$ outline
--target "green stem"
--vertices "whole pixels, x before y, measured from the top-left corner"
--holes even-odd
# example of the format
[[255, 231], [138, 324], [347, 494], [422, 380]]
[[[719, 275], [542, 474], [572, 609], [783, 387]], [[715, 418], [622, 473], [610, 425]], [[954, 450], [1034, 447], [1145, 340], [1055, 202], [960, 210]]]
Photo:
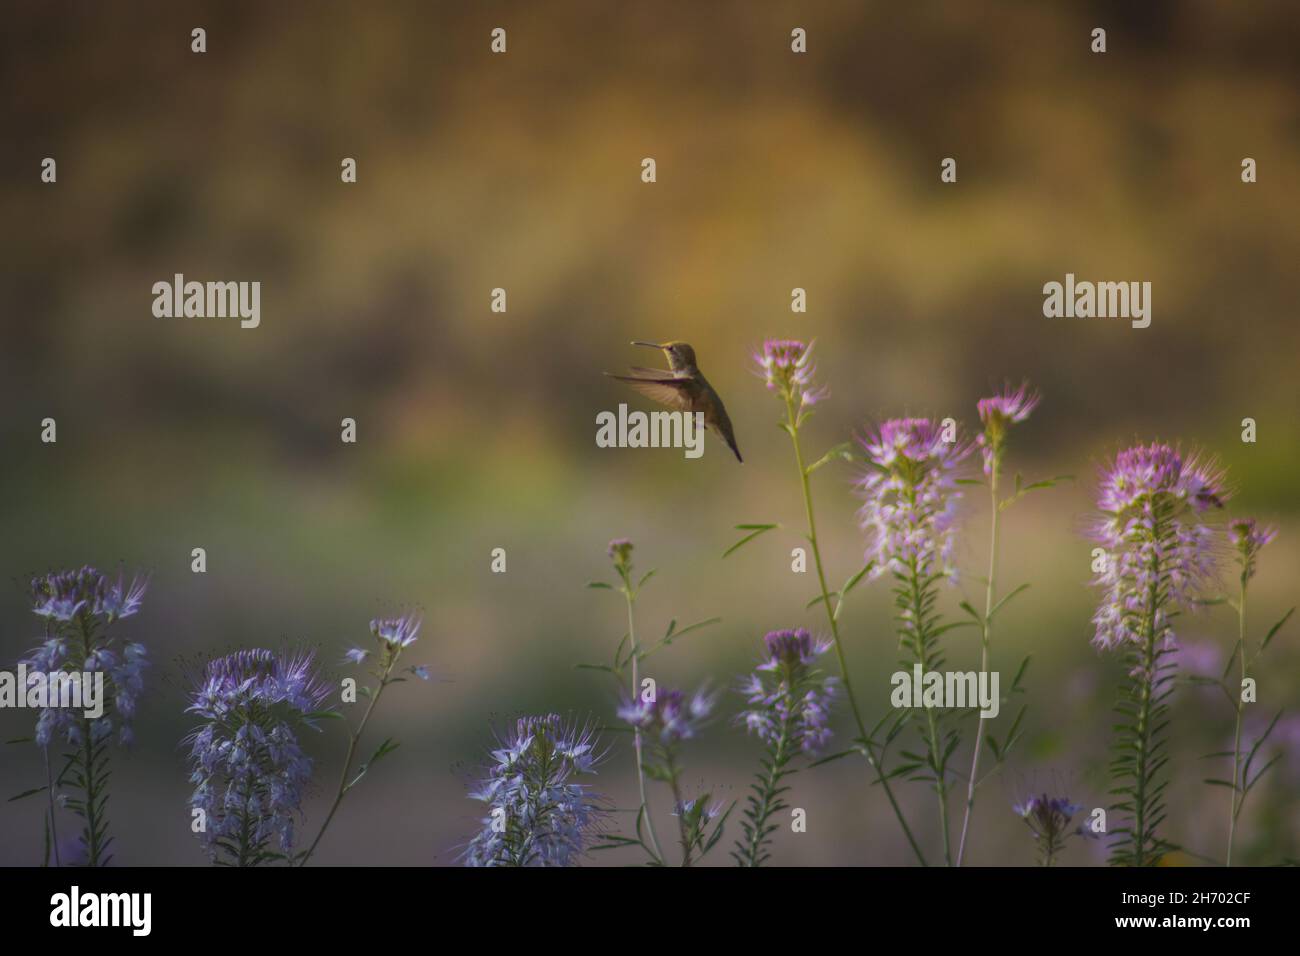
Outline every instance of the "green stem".
[[691, 841], [686, 822], [686, 812], [679, 785], [679, 773], [673, 748], [670, 746], [665, 749], [665, 765], [674, 802], [674, 807], [677, 812], [679, 828], [679, 835], [683, 851], [683, 856], [681, 866], [685, 868], [691, 866]]
[[786, 395], [786, 401], [789, 429], [800, 479], [809, 531], [808, 537], [816, 566], [823, 605], [827, 615], [842, 681], [863, 747], [864, 756], [875, 773], [907, 840], [918, 860], [923, 866], [928, 864], [903, 815], [887, 779], [875, 757], [853, 689], [838, 627], [838, 608], [832, 610], [817, 538], [813, 506], [807, 469], [805, 465], [798, 437], [798, 421], [792, 395]]
[[[990, 664], [991, 623], [990, 618], [994, 604], [995, 584], [999, 535], [999, 516], [1000, 512], [997, 490], [1000, 467], [999, 457], [995, 452], [990, 465], [991, 528], [987, 578], [985, 610], [981, 628], [981, 672], [987, 672]], [[965, 808], [956, 862], [957, 867], [962, 866], [977, 785], [979, 761], [984, 733], [984, 720], [982, 716], [978, 719], [969, 776]]]
[[371, 697], [362, 719], [355, 732], [351, 735], [335, 798], [318, 834], [306, 852], [299, 860], [297, 866], [305, 866], [320, 842], [337, 811], [345, 794], [351, 789], [348, 779], [358, 743], [383, 691], [387, 686], [392, 669], [396, 662], [397, 653], [387, 652], [387, 661], [378, 686]]
[[[1231, 866], [1236, 824], [1244, 799], [1244, 793], [1239, 793], [1246, 783], [1241, 777], [1240, 754], [1243, 711], [1242, 691], [1240, 685], [1234, 695], [1235, 705], [1235, 720], [1233, 754], [1233, 767], [1229, 833], [1227, 850], [1224, 866]], [[1236, 651], [1240, 659], [1242, 686], [1247, 678], [1246, 615], [1246, 588], [1247, 574], [1243, 567], [1239, 590], [1238, 613], [1239, 625]]]
[[[642, 735], [639, 727], [634, 727], [634, 745], [638, 788], [640, 804], [638, 813], [644, 820], [654, 856], [662, 864], [663, 854], [656, 835], [646, 795], [644, 768]], [[632, 701], [636, 701], [640, 688], [638, 664], [639, 654], [639, 644], [636, 637], [633, 609], [634, 599], [630, 577], [627, 573], [621, 572], [624, 579], [624, 590], [627, 606], [629, 636], [631, 647], [631, 685]]]
[[1151, 841], [1151, 835], [1148, 831], [1147, 796], [1147, 782], [1151, 741], [1152, 705], [1155, 687], [1157, 658], [1155, 624], [1159, 583], [1159, 558], [1153, 554], [1151, 571], [1152, 582], [1149, 588], [1141, 666], [1143, 676], [1140, 691], [1138, 722], [1138, 748], [1134, 800], [1134, 866], [1141, 867], [1147, 864], [1148, 845]]
[[755, 798], [755, 809], [753, 825], [747, 843], [743, 844], [740, 865], [744, 867], [758, 867], [760, 854], [765, 840], [765, 831], [768, 819], [775, 810], [776, 794], [780, 781], [784, 775], [784, 766], [790, 760], [789, 746], [792, 720], [795, 708], [792, 694], [787, 692], [785, 702], [786, 717], [782, 722], [779, 735], [771, 754], [771, 761], [768, 774], [763, 781], [761, 797]]
[[[944, 767], [941, 763], [941, 745], [938, 730], [938, 721], [933, 708], [924, 706], [929, 737], [927, 741], [931, 770], [934, 775], [945, 861], [951, 867], [952, 862], [947, 805], [947, 790]], [[912, 603], [914, 649], [924, 675], [929, 669], [929, 658], [926, 637], [922, 628], [922, 620], [924, 604], [917, 561], [913, 558], [910, 563], [910, 588]]]
[[[86, 825], [87, 867], [100, 867], [102, 846], [100, 839], [100, 822], [98, 812], [99, 783], [95, 763], [93, 736], [93, 722], [83, 714], [82, 718], [84, 774], [83, 778], [85, 799], [84, 806]], [[91, 657], [92, 641], [90, 627], [84, 611], [78, 618], [83, 648], [83, 662]]]

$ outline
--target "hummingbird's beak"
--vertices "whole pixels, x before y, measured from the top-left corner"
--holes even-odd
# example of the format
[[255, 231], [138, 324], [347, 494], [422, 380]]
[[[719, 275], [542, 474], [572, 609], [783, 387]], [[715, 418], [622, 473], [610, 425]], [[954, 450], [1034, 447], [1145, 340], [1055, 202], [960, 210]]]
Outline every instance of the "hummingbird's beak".
[[632, 341], [630, 344], [663, 350], [665, 346], [659, 344], [641, 341]]

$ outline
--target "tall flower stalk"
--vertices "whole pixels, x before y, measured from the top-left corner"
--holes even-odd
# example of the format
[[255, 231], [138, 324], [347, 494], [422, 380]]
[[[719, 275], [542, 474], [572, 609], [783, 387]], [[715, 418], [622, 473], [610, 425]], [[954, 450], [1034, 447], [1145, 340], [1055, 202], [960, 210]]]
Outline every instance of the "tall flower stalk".
[[682, 783], [681, 743], [696, 738], [716, 705], [716, 697], [702, 688], [689, 698], [680, 690], [658, 689], [652, 694], [642, 693], [623, 704], [618, 715], [633, 728], [643, 733], [646, 745], [644, 769], [648, 777], [664, 782], [671, 792], [674, 814], [677, 818], [682, 867], [689, 867], [706, 855], [720, 841], [731, 807], [724, 810], [711, 802], [709, 792], [687, 799]]
[[[634, 610], [638, 589], [633, 585], [631, 555], [633, 544], [626, 539], [617, 539], [610, 542], [608, 552], [622, 583], [621, 590], [626, 602], [630, 651], [630, 678], [629, 697], [640, 694], [639, 666], [641, 655], [641, 648], [636, 635]], [[662, 861], [663, 854], [655, 831], [646, 796], [643, 744], [641, 727], [633, 727], [634, 747], [639, 801], [638, 814], [638, 830], [643, 824], [654, 856]]]
[[836, 687], [836, 678], [821, 674], [816, 660], [830, 648], [830, 642], [815, 640], [806, 629], [773, 631], [764, 638], [766, 655], [740, 687], [750, 707], [739, 716], [749, 732], [756, 734], [766, 746], [761, 772], [756, 775], [741, 826], [743, 835], [731, 853], [741, 867], [760, 867], [769, 857], [767, 846], [777, 825], [770, 820], [788, 807], [782, 796], [788, 788], [783, 781], [798, 770], [793, 764], [798, 756], [816, 757], [830, 738], [829, 714]]
[[[984, 473], [988, 482], [990, 510], [990, 535], [984, 611], [978, 619], [981, 633], [981, 672], [989, 672], [991, 660], [992, 621], [997, 603], [997, 589], [996, 585], [1001, 511], [1010, 501], [1004, 503], [1000, 498], [1000, 482], [1010, 426], [1025, 421], [1040, 401], [1039, 396], [1025, 385], [1016, 390], [1006, 389], [1001, 393], [978, 401], [977, 406], [983, 430], [978, 440], [983, 459]], [[968, 777], [965, 806], [956, 860], [957, 867], [963, 864], [976, 792], [980, 782], [979, 769], [985, 734], [985, 721], [981, 717], [977, 722]]]
[[1227, 847], [1224, 866], [1231, 866], [1237, 825], [1248, 793], [1272, 764], [1267, 763], [1252, 775], [1251, 771], [1255, 756], [1277, 723], [1277, 716], [1246, 754], [1242, 754], [1242, 734], [1245, 705], [1245, 691], [1251, 666], [1295, 610], [1289, 611], [1268, 633], [1253, 655], [1247, 637], [1247, 602], [1248, 582], [1255, 575], [1258, 553], [1277, 536], [1277, 528], [1260, 526], [1253, 517], [1232, 521], [1227, 532], [1239, 567], [1238, 595], [1234, 604], [1238, 620], [1237, 640], [1224, 673], [1225, 682], [1235, 660], [1240, 665], [1240, 683], [1233, 689], [1224, 688], [1234, 706], [1234, 729], [1230, 786], [1230, 805]]
[[[374, 764], [397, 748], [399, 744], [391, 738], [385, 738], [367, 762], [361, 764], [354, 777], [353, 765], [361, 739], [383, 693], [388, 686], [405, 681], [404, 673], [427, 681], [431, 677], [425, 666], [409, 666], [399, 671], [398, 665], [403, 652], [418, 640], [421, 621], [411, 614], [399, 617], [375, 619], [370, 622], [371, 633], [378, 648], [376, 660], [368, 674], [376, 680], [374, 686], [362, 686], [358, 692], [367, 698], [367, 705], [360, 721], [349, 733], [348, 747], [333, 801], [322, 825], [311, 845], [296, 861], [296, 865], [305, 865], [316, 850], [346, 795], [363, 779]], [[363, 665], [373, 652], [355, 646], [346, 653], [345, 660], [359, 666]], [[339, 717], [336, 711], [319, 716]]]
[[[827, 396], [827, 389], [814, 386], [815, 366], [811, 360], [812, 344], [793, 340], [767, 340], [754, 358], [767, 387], [783, 401], [787, 419], [779, 425], [791, 438], [808, 528], [808, 538], [817, 572], [821, 603], [825, 611], [845, 693], [857, 728], [856, 741], [888, 800], [902, 831], [918, 861], [925, 865], [925, 858], [902, 813], [882, 765], [883, 750], [868, 732], [851, 682], [838, 622], [840, 608], [849, 590], [861, 580], [863, 571], [854, 576], [837, 593], [838, 600], [833, 607], [819, 544], [809, 478], [822, 464], [847, 455], [847, 446], [838, 446], [810, 465], [806, 464], [800, 440], [800, 430], [815, 405]], [[745, 530], [757, 529], [745, 541], [774, 526], [744, 526]]]
[[[895, 616], [901, 648], [910, 654], [905, 666], [919, 665], [923, 673], [941, 670], [945, 662], [939, 636], [960, 624], [944, 624], [935, 608], [939, 582], [956, 579], [953, 555], [956, 534], [957, 468], [973, 447], [938, 423], [924, 418], [891, 419], [862, 441], [869, 465], [858, 486], [865, 500], [859, 516], [869, 539], [867, 555], [873, 577], [889, 573], [894, 579]], [[948, 762], [960, 741], [956, 729], [946, 725], [941, 710], [922, 704], [919, 717], [925, 754], [913, 755], [912, 774], [928, 782], [935, 792], [945, 863], [953, 863], [948, 806]]]
[[191, 780], [196, 786], [190, 801], [197, 825], [196, 832], [215, 863], [249, 868], [288, 857], [292, 847], [303, 794], [311, 778], [314, 763], [301, 749], [297, 736], [304, 727], [316, 729], [315, 717], [330, 690], [317, 673], [312, 653], [278, 653], [265, 649], [242, 650], [210, 661], [196, 679], [187, 711], [199, 715], [205, 721], [185, 739], [190, 746]]
[[1168, 761], [1164, 733], [1175, 666], [1169, 655], [1176, 645], [1172, 621], [1181, 608], [1191, 605], [1215, 571], [1210, 529], [1201, 520], [1210, 506], [1221, 507], [1225, 494], [1222, 471], [1194, 455], [1186, 456], [1167, 444], [1157, 443], [1123, 450], [1102, 472], [1098, 497], [1099, 514], [1092, 536], [1106, 551], [1104, 567], [1093, 582], [1104, 590], [1095, 618], [1094, 644], [1102, 649], [1120, 651], [1129, 669], [1129, 683], [1121, 688], [1111, 770], [1118, 810], [1127, 815], [1123, 826], [1112, 830], [1111, 863], [1119, 865], [1152, 866], [1174, 846], [1160, 835], [1159, 826], [1164, 817], [1165, 767]]
[[[620, 581], [618, 588], [604, 582], [588, 582], [588, 588], [616, 590], [624, 596], [628, 627], [617, 647], [611, 664], [579, 664], [578, 668], [602, 671], [611, 675], [620, 699], [626, 701], [641, 701], [647, 689], [643, 688], [640, 666], [649, 655], [675, 642], [687, 634], [718, 622], [720, 618], [710, 618], [679, 629], [675, 619], [670, 622], [663, 638], [649, 645], [643, 644], [638, 637], [635, 619], [635, 605], [641, 589], [655, 574], [654, 568], [635, 579], [632, 560], [633, 542], [620, 538], [610, 541], [607, 551]], [[665, 866], [665, 856], [656, 832], [645, 780], [653, 775], [647, 764], [647, 743], [641, 724], [631, 721], [638, 792], [638, 804], [634, 825], [634, 838], [607, 832], [597, 850], [636, 846], [647, 853], [649, 865]], [[696, 816], [696, 823], [705, 810], [701, 805]], [[625, 717], [626, 706], [619, 717]]]
[[[81, 842], [87, 866], [105, 866], [112, 858], [107, 816], [110, 747], [115, 731], [119, 744], [129, 745], [133, 740], [132, 722], [143, 687], [143, 673], [148, 664], [146, 649], [139, 643], [126, 642], [109, 629], [117, 622], [139, 612], [147, 583], [142, 577], [127, 583], [121, 574], [115, 582], [89, 565], [75, 571], [57, 572], [32, 580], [33, 612], [46, 620], [46, 640], [22, 662], [29, 670], [41, 673], [47, 682], [67, 678], [82, 686], [82, 702], [89, 690], [84, 681], [103, 682], [98, 716], [88, 716], [89, 708], [59, 706], [57, 699], [42, 709], [36, 725], [35, 742], [46, 751], [47, 785], [24, 793], [23, 797], [48, 789], [51, 800], [46, 827], [58, 854], [54, 807], [57, 801], [83, 819]], [[57, 740], [68, 746], [62, 770], [55, 776], [48, 773], [48, 749]], [[77, 795], [55, 798], [55, 792], [67, 787]]]

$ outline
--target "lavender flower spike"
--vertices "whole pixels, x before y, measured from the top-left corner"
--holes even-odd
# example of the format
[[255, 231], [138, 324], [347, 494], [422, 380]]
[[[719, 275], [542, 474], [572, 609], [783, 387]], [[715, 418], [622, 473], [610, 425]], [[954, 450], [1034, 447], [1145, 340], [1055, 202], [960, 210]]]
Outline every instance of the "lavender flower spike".
[[1093, 582], [1104, 589], [1104, 597], [1094, 617], [1096, 646], [1104, 649], [1141, 644], [1148, 622], [1161, 646], [1172, 647], [1174, 635], [1169, 623], [1173, 608], [1190, 605], [1202, 587], [1213, 578], [1216, 563], [1211, 531], [1198, 517], [1211, 506], [1221, 507], [1227, 496], [1222, 469], [1194, 454], [1186, 457], [1171, 446], [1159, 443], [1125, 449], [1102, 474], [1098, 499], [1099, 517], [1092, 529], [1093, 538], [1106, 549], [1109, 558]]
[[122, 746], [133, 741], [132, 723], [144, 686], [144, 670], [150, 665], [144, 645], [121, 640], [111, 625], [140, 611], [148, 579], [136, 576], [128, 585], [121, 573], [115, 583], [90, 565], [76, 570], [52, 573], [32, 580], [33, 612], [46, 620], [46, 639], [22, 662], [29, 671], [51, 674], [71, 673], [88, 675], [94, 682], [103, 679], [102, 713], [92, 718], [83, 709], [55, 706], [43, 708], [36, 723], [35, 740], [43, 749], [60, 740], [72, 749], [68, 770], [59, 776], [82, 794], [75, 799], [50, 787], [49, 826], [53, 829], [55, 801], [71, 809], [84, 820], [82, 840], [87, 866], [102, 866], [111, 857], [105, 852], [110, 840], [104, 815], [109, 774], [107, 741], [115, 731]]
[[282, 853], [290, 853], [294, 838], [294, 821], [314, 766], [298, 745], [297, 732], [302, 726], [315, 726], [310, 715], [321, 707], [330, 690], [315, 673], [313, 654], [276, 654], [266, 649], [243, 650], [209, 662], [193, 689], [188, 710], [205, 720], [185, 741], [190, 744], [191, 780], [195, 785], [190, 807], [203, 811], [204, 828], [198, 835], [212, 858], [231, 865], [254, 866], [276, 857], [269, 844], [274, 839]]
[[1173, 614], [1190, 605], [1200, 589], [1214, 577], [1215, 563], [1212, 533], [1200, 517], [1211, 506], [1221, 507], [1226, 494], [1222, 470], [1194, 455], [1186, 456], [1167, 444], [1156, 443], [1123, 450], [1101, 476], [1093, 538], [1105, 548], [1103, 568], [1093, 582], [1104, 590], [1095, 618], [1094, 644], [1103, 649], [1121, 649], [1132, 679], [1116, 707], [1120, 717], [1111, 765], [1117, 792], [1128, 793], [1126, 826], [1115, 831], [1111, 862], [1140, 867], [1157, 863], [1170, 844], [1159, 837], [1157, 827], [1164, 814], [1162, 773], [1166, 759], [1157, 755], [1168, 723], [1165, 691], [1176, 669], [1168, 655], [1174, 648]]
[[833, 646], [830, 641], [816, 640], [806, 629], [772, 631], [764, 637], [766, 655], [740, 687], [750, 706], [737, 718], [766, 745], [766, 755], [751, 791], [741, 826], [743, 834], [731, 854], [740, 866], [758, 867], [770, 857], [766, 848], [777, 826], [771, 819], [789, 807], [782, 797], [785, 778], [797, 770], [791, 763], [798, 755], [813, 757], [824, 747], [831, 735], [829, 724], [830, 709], [837, 690], [836, 678], [822, 674], [817, 667], [818, 659]]
[[914, 569], [921, 578], [940, 573], [954, 580], [957, 572], [953, 561], [957, 504], [961, 496], [956, 483], [960, 463], [969, 455], [972, 445], [958, 436], [949, 442], [941, 423], [927, 419], [910, 418], [885, 421], [876, 433], [861, 440], [871, 466], [858, 482], [858, 490], [866, 500], [859, 513], [861, 526], [868, 535], [867, 561], [873, 563], [873, 578], [888, 572], [903, 573]]
[[557, 714], [521, 718], [499, 738], [481, 784], [470, 796], [490, 805], [491, 811], [483, 820], [480, 832], [470, 841], [462, 857], [466, 866], [573, 866], [579, 862], [604, 821], [607, 811], [581, 778], [594, 772], [605, 756], [593, 729], [587, 725], [567, 724]]

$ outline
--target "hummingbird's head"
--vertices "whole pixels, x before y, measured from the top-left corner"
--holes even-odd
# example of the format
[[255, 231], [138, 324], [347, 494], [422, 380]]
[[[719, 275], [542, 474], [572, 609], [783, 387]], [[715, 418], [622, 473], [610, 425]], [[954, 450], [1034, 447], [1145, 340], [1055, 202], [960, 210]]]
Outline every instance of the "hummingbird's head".
[[690, 344], [679, 341], [672, 341], [662, 344], [638, 341], [631, 344], [654, 348], [662, 350], [665, 354], [672, 370], [696, 369], [696, 357], [693, 348]]

